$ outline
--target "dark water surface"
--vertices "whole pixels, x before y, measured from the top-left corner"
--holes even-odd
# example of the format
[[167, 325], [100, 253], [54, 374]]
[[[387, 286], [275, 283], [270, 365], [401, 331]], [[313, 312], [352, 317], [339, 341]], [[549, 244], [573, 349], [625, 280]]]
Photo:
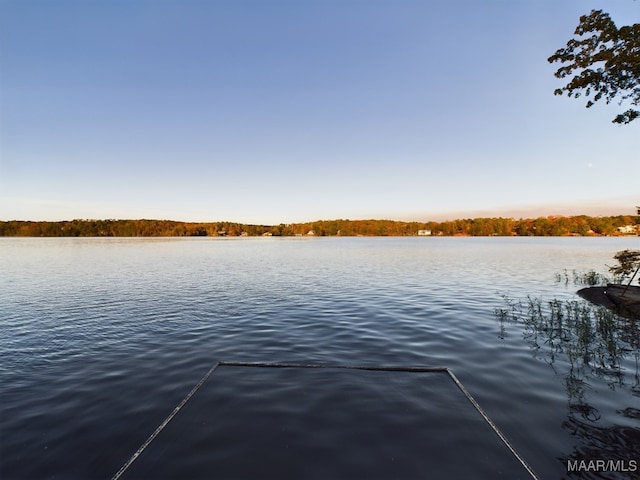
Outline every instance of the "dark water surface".
[[[565, 270], [604, 270], [616, 250], [640, 247], [636, 238], [265, 238], [231, 239], [0, 239], [0, 477], [4, 479], [72, 479], [111, 478], [217, 360], [372, 365], [421, 365], [450, 367], [541, 478], [638, 478], [638, 472], [567, 472], [567, 461], [616, 460], [623, 469], [640, 463], [639, 329], [636, 322], [618, 318], [597, 324], [594, 331], [557, 329], [530, 313], [527, 297], [540, 298], [543, 309], [551, 299], [587, 306], [574, 292], [581, 286], [555, 282], [555, 274]], [[425, 426], [418, 418], [388, 409], [393, 425], [405, 425], [407, 446], [424, 440]], [[504, 295], [513, 303], [520, 302], [523, 321], [511, 315], [496, 316], [496, 309], [505, 308]], [[236, 429], [237, 439], [249, 439], [257, 421], [247, 414]], [[322, 392], [330, 399], [344, 391], [344, 381], [322, 380]], [[458, 452], [449, 451], [448, 460], [481, 455], [473, 441]], [[336, 413], [335, 426], [344, 425], [346, 438], [367, 436]], [[405, 384], [403, 394], [413, 403], [425, 396], [418, 381], [414, 392]], [[179, 459], [187, 473], [190, 458], [197, 459], [203, 453], [195, 446]], [[345, 445], [335, 445], [334, 450], [308, 454], [344, 458]], [[278, 378], [278, 388], [288, 389], [301, 381], [299, 377]], [[294, 431], [300, 449], [317, 432]], [[322, 477], [291, 465], [292, 476]], [[278, 406], [295, 414], [295, 403]], [[425, 473], [417, 478], [438, 478]], [[355, 455], [352, 461], [367, 463]]]
[[490, 426], [473, 407], [446, 370], [406, 371], [364, 370], [360, 368], [270, 366], [216, 365], [213, 374], [131, 465], [123, 470], [122, 480], [140, 478], [303, 478], [320, 479], [473, 478], [532, 479], [523, 463], [512, 454]]

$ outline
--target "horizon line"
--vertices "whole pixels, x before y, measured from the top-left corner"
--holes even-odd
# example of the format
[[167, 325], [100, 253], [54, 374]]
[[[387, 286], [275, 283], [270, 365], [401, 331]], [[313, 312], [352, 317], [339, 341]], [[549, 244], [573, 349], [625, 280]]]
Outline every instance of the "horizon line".
[[118, 218], [112, 217], [92, 218], [88, 217], [84, 218], [79, 217], [56, 220], [43, 220], [21, 219], [16, 218], [8, 220], [0, 219], [2, 223], [14, 222], [54, 223], [78, 221], [163, 221], [181, 223], [203, 224], [212, 223], [229, 223], [245, 225], [266, 226], [288, 225], [303, 224], [318, 222], [337, 221], [387, 221], [401, 223], [443, 223], [461, 220], [476, 219], [499, 219], [522, 220], [545, 218], [565, 218], [586, 216], [587, 217], [598, 218], [624, 216], [636, 217], [640, 216], [640, 205], [636, 214], [630, 213], [603, 214], [593, 215], [584, 213], [574, 214], [547, 214], [532, 216], [519, 216], [521, 217], [499, 215], [489, 216], [465, 216], [453, 217], [442, 220], [401, 220], [390, 218], [380, 217], [344, 218], [346, 217], [332, 218], [322, 218], [313, 220], [271, 223], [266, 223], [244, 222], [232, 220], [181, 220], [169, 218], [158, 218], [146, 217], [130, 218], [122, 217]]

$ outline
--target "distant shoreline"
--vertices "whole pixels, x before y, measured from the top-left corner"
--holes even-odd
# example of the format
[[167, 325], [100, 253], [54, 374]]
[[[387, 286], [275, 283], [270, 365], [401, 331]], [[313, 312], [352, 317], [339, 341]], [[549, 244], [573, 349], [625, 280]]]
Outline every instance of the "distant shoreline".
[[272, 225], [258, 225], [229, 222], [188, 222], [146, 219], [132, 220], [100, 219], [78, 219], [53, 222], [18, 220], [0, 221], [0, 237], [176, 237], [199, 236], [221, 237], [264, 236], [628, 236], [640, 236], [640, 216], [634, 215], [600, 216], [577, 215], [573, 216], [554, 216], [518, 219], [499, 217], [468, 218], [438, 222], [413, 222], [389, 220], [353, 220], [343, 219]]

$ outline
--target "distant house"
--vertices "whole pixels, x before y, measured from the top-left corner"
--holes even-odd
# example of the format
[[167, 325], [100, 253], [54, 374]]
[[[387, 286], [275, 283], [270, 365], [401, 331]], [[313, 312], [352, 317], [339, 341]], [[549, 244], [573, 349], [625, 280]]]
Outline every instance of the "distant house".
[[633, 225], [624, 225], [626, 226], [618, 227], [618, 229], [619, 233], [625, 235], [631, 235], [637, 233], [637, 227]]
[[311, 230], [305, 235], [310, 236], [315, 236], [315, 231], [313, 230]]
[[420, 236], [431, 236], [431, 230], [418, 230], [417, 235]]
[[272, 236], [272, 233], [270, 232], [266, 232], [261, 236], [265, 237], [270, 236], [268, 237]]

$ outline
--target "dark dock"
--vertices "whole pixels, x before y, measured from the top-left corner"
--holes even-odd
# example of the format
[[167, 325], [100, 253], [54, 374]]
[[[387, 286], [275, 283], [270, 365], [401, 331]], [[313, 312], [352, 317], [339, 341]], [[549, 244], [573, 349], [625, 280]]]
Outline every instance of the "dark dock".
[[429, 478], [526, 479], [537, 478], [532, 470], [450, 370], [437, 367], [368, 367], [305, 365], [218, 363], [209, 372], [113, 478], [117, 479], [162, 478], [268, 478], [289, 479], [312, 478]]
[[584, 288], [578, 291], [578, 295], [594, 304], [606, 307], [628, 317], [635, 319], [640, 319], [640, 287], [631, 285], [611, 284], [605, 286], [597, 286]]

